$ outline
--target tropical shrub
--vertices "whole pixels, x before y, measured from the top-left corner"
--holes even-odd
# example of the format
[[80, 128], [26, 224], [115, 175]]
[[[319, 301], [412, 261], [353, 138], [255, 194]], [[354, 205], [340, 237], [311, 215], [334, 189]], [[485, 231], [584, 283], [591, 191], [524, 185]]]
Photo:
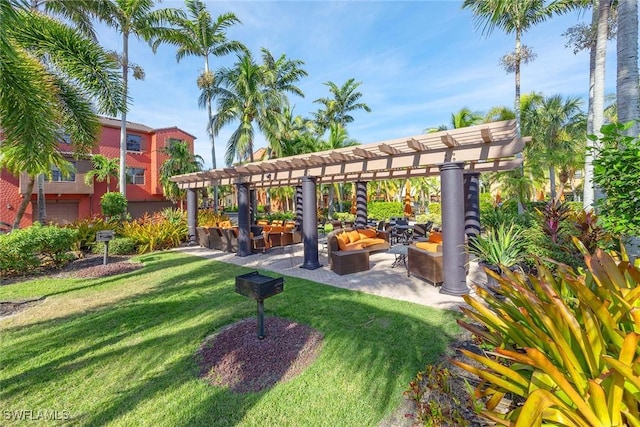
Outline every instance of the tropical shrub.
[[488, 230], [495, 230], [500, 226], [513, 224], [515, 222], [518, 215], [517, 213], [499, 206], [493, 206], [480, 214], [480, 219], [482, 227]]
[[[625, 132], [634, 122], [623, 124], [613, 123], [602, 126], [601, 131], [600, 147], [594, 154], [594, 183], [598, 185], [607, 196], [599, 200], [597, 206], [604, 228], [619, 235], [640, 236], [640, 187], [640, 138], [627, 136]], [[594, 135], [588, 137], [596, 142], [598, 138]]]
[[44, 264], [50, 264], [56, 267], [62, 266], [72, 258], [69, 252], [76, 238], [76, 230], [54, 226], [44, 226], [37, 223], [31, 226], [23, 229], [14, 230], [9, 234], [0, 235], [0, 275], [24, 274], [30, 272]]
[[160, 214], [157, 213], [151, 216], [147, 214], [143, 217], [123, 224], [123, 236], [130, 238], [135, 242], [139, 253], [152, 252], [150, 251], [166, 249], [179, 246], [181, 242], [186, 241], [188, 230], [186, 223], [173, 224]]
[[[127, 255], [136, 253], [137, 250], [136, 243], [133, 239], [125, 237], [117, 237], [109, 242], [109, 248], [108, 253], [115, 255]], [[105, 242], [99, 241], [92, 244], [92, 252], [96, 254], [104, 254], [105, 248]]]
[[523, 260], [524, 250], [522, 234], [522, 229], [512, 223], [508, 228], [506, 224], [499, 224], [495, 229], [489, 230], [483, 235], [479, 235], [469, 240], [468, 247], [469, 253], [476, 255], [482, 262], [495, 267], [511, 267]]
[[380, 202], [377, 201], [373, 202], [369, 202], [367, 206], [367, 212], [368, 218], [378, 220], [387, 220], [393, 217], [400, 217], [404, 216], [403, 207], [403, 203], [399, 202]]
[[222, 213], [217, 213], [211, 208], [207, 209], [202, 209], [198, 211], [197, 217], [197, 221], [198, 225], [205, 226], [216, 226], [218, 222], [224, 221], [228, 221], [229, 217]]
[[77, 252], [88, 251], [90, 250], [95, 240], [97, 232], [103, 230], [115, 230], [117, 235], [122, 228], [119, 220], [107, 221], [101, 216], [96, 215], [89, 218], [79, 219], [65, 226], [65, 227], [76, 230], [76, 239], [72, 246], [72, 250]]
[[336, 212], [334, 215], [334, 219], [345, 222], [354, 222], [356, 217], [355, 215], [348, 212]]
[[[611, 255], [597, 249], [591, 256], [575, 238], [575, 242], [583, 253], [588, 270], [583, 274], [577, 274], [569, 266], [559, 265], [555, 274], [542, 264], [538, 264], [538, 275], [525, 277], [508, 272], [496, 277], [501, 298], [480, 288], [475, 296], [464, 296], [469, 308], [461, 308], [468, 320], [460, 320], [459, 324], [495, 347], [495, 351], [481, 355], [462, 350], [466, 356], [482, 365], [483, 369], [458, 361], [452, 361], [458, 366], [478, 376], [483, 381], [476, 389], [476, 395], [485, 399], [486, 407], [483, 416], [501, 425], [534, 426], [545, 424], [572, 426], [605, 426], [640, 425], [640, 279], [640, 269], [631, 265], [622, 253], [622, 261], [616, 263]], [[515, 402], [505, 414], [497, 411], [497, 406], [508, 394]]]
[[106, 192], [101, 198], [101, 207], [103, 215], [108, 218], [120, 218], [124, 216], [126, 212], [127, 208], [127, 202], [126, 197], [122, 194], [118, 192]]

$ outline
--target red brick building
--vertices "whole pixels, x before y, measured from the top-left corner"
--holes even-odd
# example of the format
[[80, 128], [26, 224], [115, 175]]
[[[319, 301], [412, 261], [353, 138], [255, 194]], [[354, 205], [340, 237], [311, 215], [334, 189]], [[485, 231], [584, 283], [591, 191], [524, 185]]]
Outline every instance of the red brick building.
[[[194, 136], [176, 127], [154, 129], [138, 123], [127, 122], [127, 154], [126, 159], [128, 182], [126, 190], [129, 211], [134, 218], [146, 212], [154, 212], [174, 205], [164, 198], [159, 179], [159, 169], [168, 156], [161, 151], [173, 141], [186, 141], [192, 154], [194, 149]], [[76, 171], [71, 177], [64, 177], [54, 168], [52, 178], [45, 183], [45, 192], [47, 215], [47, 221], [63, 224], [101, 213], [100, 198], [107, 191], [106, 182], [95, 182], [91, 185], [86, 185], [84, 181], [85, 174], [93, 168], [90, 159], [78, 160], [68, 157], [74, 164]], [[26, 174], [16, 177], [3, 168], [0, 172], [0, 221], [12, 224], [29, 180]], [[101, 118], [102, 129], [99, 141], [93, 149], [92, 154], [100, 154], [108, 158], [119, 158], [120, 134], [120, 119]], [[25, 227], [33, 223], [36, 219], [36, 191], [34, 186], [34, 193], [20, 226]], [[118, 191], [118, 178], [111, 178], [110, 191]], [[63, 141], [59, 146], [61, 151], [66, 152], [70, 150]]]

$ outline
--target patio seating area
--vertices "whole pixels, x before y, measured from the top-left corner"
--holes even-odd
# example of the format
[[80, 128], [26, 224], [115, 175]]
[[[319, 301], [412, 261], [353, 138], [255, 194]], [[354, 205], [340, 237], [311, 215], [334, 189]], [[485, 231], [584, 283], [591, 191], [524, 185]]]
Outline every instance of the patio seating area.
[[[386, 251], [368, 253], [368, 270], [351, 272], [347, 275], [339, 275], [330, 269], [326, 251], [319, 250], [319, 260], [322, 267], [311, 271], [300, 267], [304, 259], [303, 244], [294, 244], [277, 251], [268, 251], [265, 255], [259, 254], [240, 258], [234, 254], [211, 250], [197, 246], [175, 249], [190, 254], [259, 270], [266, 270], [295, 277], [303, 278], [327, 285], [348, 289], [443, 309], [458, 310], [459, 305], [465, 305], [462, 297], [439, 293], [441, 287], [414, 275], [407, 277], [407, 268], [391, 268], [395, 260], [395, 255]], [[476, 283], [480, 285], [484, 279], [483, 273], [475, 262], [471, 262], [467, 280], [468, 285], [472, 293]]]

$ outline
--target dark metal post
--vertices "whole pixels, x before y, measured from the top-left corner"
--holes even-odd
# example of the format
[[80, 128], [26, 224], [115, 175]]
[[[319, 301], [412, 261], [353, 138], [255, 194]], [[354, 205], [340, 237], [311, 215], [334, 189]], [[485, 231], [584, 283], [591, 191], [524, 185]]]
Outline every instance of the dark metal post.
[[189, 188], [187, 191], [187, 212], [188, 234], [188, 246], [194, 246], [198, 245], [196, 237], [197, 217], [197, 194], [195, 189]]
[[317, 212], [316, 177], [304, 176], [302, 179], [303, 217], [303, 226], [302, 231], [304, 250], [304, 262], [301, 268], [312, 270], [321, 267], [318, 258]]
[[465, 233], [468, 238], [473, 238], [480, 234], [481, 227], [480, 218], [479, 193], [479, 173], [468, 173], [464, 175], [465, 214]]
[[255, 189], [251, 189], [249, 190], [250, 198], [250, 224], [255, 224], [256, 220], [257, 213], [258, 207], [257, 202], [256, 191]]
[[258, 298], [260, 299], [257, 299], [257, 335], [258, 339], [262, 339], [265, 337], [264, 326], [264, 301], [262, 298]]
[[442, 204], [441, 209], [443, 232], [443, 263], [444, 281], [440, 293], [455, 295], [467, 294], [469, 290], [466, 284], [466, 275], [465, 220], [464, 216], [465, 204], [463, 190], [463, 176], [464, 162], [450, 162], [440, 165]]
[[365, 228], [367, 225], [367, 182], [359, 181], [355, 182], [356, 188], [356, 215], [355, 228]]
[[303, 218], [304, 213], [303, 204], [303, 194], [302, 187], [303, 186], [299, 185], [295, 187], [295, 195], [296, 217], [296, 227], [298, 231], [302, 230]]
[[251, 255], [251, 249], [249, 233], [250, 233], [250, 222], [249, 199], [249, 183], [237, 183], [238, 201], [238, 247], [237, 256], [242, 256], [240, 257]]

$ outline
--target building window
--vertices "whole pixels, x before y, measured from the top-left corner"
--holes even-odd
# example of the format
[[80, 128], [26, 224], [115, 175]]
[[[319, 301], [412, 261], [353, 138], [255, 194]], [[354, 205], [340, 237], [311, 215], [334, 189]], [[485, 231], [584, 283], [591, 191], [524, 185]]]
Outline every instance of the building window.
[[142, 185], [145, 183], [144, 180], [144, 169], [140, 168], [127, 168], [126, 172], [127, 178], [127, 183], [130, 184], [138, 184]]
[[69, 175], [64, 175], [60, 170], [60, 169], [54, 166], [52, 169], [51, 179], [45, 175], [45, 181], [58, 182], [75, 182], [75, 173], [71, 172], [70, 171]]
[[578, 179], [582, 179], [583, 177], [583, 170], [579, 169], [577, 170], [576, 170], [574, 174], [574, 178]]
[[141, 137], [138, 135], [127, 134], [126, 147], [127, 151], [142, 151], [141, 146]]

